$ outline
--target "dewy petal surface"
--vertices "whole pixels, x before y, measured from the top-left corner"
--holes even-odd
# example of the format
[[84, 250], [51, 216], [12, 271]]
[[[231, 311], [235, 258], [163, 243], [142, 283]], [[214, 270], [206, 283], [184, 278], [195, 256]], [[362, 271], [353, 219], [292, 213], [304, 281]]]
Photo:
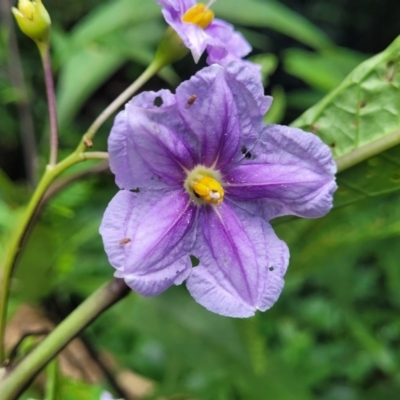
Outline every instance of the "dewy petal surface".
[[200, 265], [193, 270], [187, 281], [188, 290], [197, 301], [211, 311], [222, 315], [236, 317], [248, 317], [254, 314], [256, 310], [265, 310], [271, 307], [277, 299], [283, 287], [283, 279], [288, 263], [289, 254], [286, 244], [278, 239], [270, 226], [264, 219], [250, 214], [232, 204], [223, 203], [220, 207], [203, 207], [199, 215], [199, 232], [196, 243], [194, 254], [200, 261]]
[[118, 192], [107, 207], [100, 229], [106, 251], [110, 262], [117, 271], [117, 275], [123, 278], [132, 289], [145, 296], [151, 296], [159, 294], [173, 284], [180, 284], [188, 275], [191, 269], [190, 254], [195, 238], [195, 224], [196, 210], [183, 189], [175, 191], [143, 191], [136, 193], [123, 190]]
[[296, 215], [310, 218], [322, 216], [327, 213], [332, 206], [332, 199], [333, 193], [337, 186], [334, 179], [336, 168], [330, 149], [317, 136], [302, 131], [296, 128], [274, 125], [268, 125], [263, 131], [262, 135], [257, 143], [248, 154], [249, 158], [244, 158], [225, 175], [227, 195], [237, 200], [247, 201], [251, 206], [251, 200], [265, 199], [264, 207], [269, 207], [268, 203], [274, 204], [274, 208], [279, 210], [278, 215]]

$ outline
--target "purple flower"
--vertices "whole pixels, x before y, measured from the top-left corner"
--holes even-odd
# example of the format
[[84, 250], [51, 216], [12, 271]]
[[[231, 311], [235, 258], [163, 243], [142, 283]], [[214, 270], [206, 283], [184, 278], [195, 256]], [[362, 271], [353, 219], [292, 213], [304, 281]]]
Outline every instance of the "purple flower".
[[196, 0], [157, 0], [163, 7], [162, 12], [166, 21], [178, 34], [186, 46], [191, 51], [196, 64], [203, 52], [207, 49], [208, 54], [207, 63], [210, 64], [216, 63], [225, 65], [234, 60], [239, 60], [251, 51], [251, 47], [241, 34], [234, 31], [233, 26], [221, 20], [214, 18], [214, 14], [209, 7], [216, 0], [212, 0], [206, 5], [202, 3], [196, 4]]
[[[247, 317], [271, 307], [282, 291], [289, 255], [286, 244], [278, 239], [268, 221], [277, 216], [290, 215], [312, 218], [324, 215], [332, 207], [332, 195], [336, 187], [334, 176], [336, 168], [329, 148], [315, 135], [290, 127], [275, 125], [264, 126], [263, 118], [273, 99], [264, 95], [258, 74], [241, 63], [233, 62], [225, 68], [215, 65], [204, 69], [178, 87], [175, 95], [166, 90], [143, 93], [133, 98], [116, 118], [109, 139], [110, 164], [120, 190], [107, 207], [100, 230], [110, 262], [116, 270], [116, 276], [123, 278], [132, 289], [145, 296], [157, 295], [172, 285], [187, 281], [187, 288], [196, 301], [215, 313], [236, 317]], [[192, 268], [190, 254], [201, 260], [199, 266]]]
[[[103, 391], [101, 395], [100, 400], [114, 400], [113, 396], [108, 392], [104, 391]], [[122, 399], [121, 399], [119, 400], [124, 400]]]

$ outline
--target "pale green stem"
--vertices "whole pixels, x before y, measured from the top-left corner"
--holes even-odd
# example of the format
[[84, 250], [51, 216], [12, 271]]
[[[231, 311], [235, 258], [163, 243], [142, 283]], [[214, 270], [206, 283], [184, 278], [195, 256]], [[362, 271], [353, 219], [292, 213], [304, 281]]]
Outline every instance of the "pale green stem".
[[400, 131], [396, 131], [372, 142], [363, 146], [361, 146], [345, 155], [337, 158], [336, 161], [338, 173], [372, 157], [381, 153], [395, 146], [400, 144]]
[[17, 226], [8, 249], [4, 263], [1, 269], [0, 284], [0, 363], [4, 361], [5, 356], [4, 351], [4, 334], [5, 328], [10, 281], [14, 265], [18, 256], [29, 225], [46, 191], [51, 183], [64, 171], [71, 166], [79, 162], [94, 158], [104, 158], [106, 153], [93, 153], [101, 156], [95, 157], [90, 153], [81, 153], [75, 152], [54, 167], [49, 166], [43, 176], [31, 198], [23, 215]]
[[42, 44], [38, 43], [39, 52], [41, 56], [44, 73], [46, 90], [48, 106], [49, 115], [50, 133], [50, 153], [49, 166], [55, 166], [57, 162], [58, 142], [58, 129], [57, 116], [56, 103], [52, 70], [51, 63], [50, 49], [48, 44]]
[[111, 103], [107, 107], [96, 119], [91, 125], [84, 135], [77, 149], [82, 152], [86, 147], [90, 147], [93, 139], [98, 130], [108, 118], [120, 108], [124, 104], [153, 76], [162, 68], [166, 65], [161, 59], [156, 58], [153, 61], [139, 77], [136, 81], [135, 81]]
[[44, 366], [53, 358], [76, 336], [97, 317], [111, 306], [123, 298], [131, 291], [122, 279], [115, 278], [100, 288], [87, 299], [63, 321], [36, 347], [8, 374], [7, 373], [0, 383], [1, 400], [15, 400], [24, 390], [29, 383]]
[[[4, 336], [10, 280], [13, 268], [28, 227], [36, 210], [48, 187], [58, 175], [71, 165], [81, 161], [93, 158], [107, 158], [106, 153], [95, 152], [91, 153], [84, 153], [84, 150], [89, 146], [97, 131], [105, 121], [156, 73], [167, 64], [167, 60], [165, 60], [161, 57], [156, 57], [154, 60], [136, 81], [134, 82], [105, 109], [96, 119], [83, 136], [75, 152], [57, 165], [50, 164], [40, 182], [31, 199], [13, 238], [1, 272], [0, 283], [0, 363], [4, 360], [5, 356], [4, 351]], [[42, 55], [45, 53], [45, 48], [38, 47]]]

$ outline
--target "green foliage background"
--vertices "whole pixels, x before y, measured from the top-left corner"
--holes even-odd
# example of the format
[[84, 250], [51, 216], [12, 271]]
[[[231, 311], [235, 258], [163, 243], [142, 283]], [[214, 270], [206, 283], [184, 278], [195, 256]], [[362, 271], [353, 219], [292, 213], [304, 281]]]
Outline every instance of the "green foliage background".
[[[318, 134], [330, 146], [339, 164], [366, 149], [372, 151], [360, 162], [339, 174], [334, 211], [320, 220], [281, 219], [274, 222], [279, 236], [289, 243], [291, 262], [282, 296], [272, 309], [247, 320], [234, 320], [213, 315], [195, 303], [183, 287], [172, 288], [158, 298], [146, 299], [133, 294], [105, 314], [87, 330], [86, 335], [95, 348], [111, 350], [121, 365], [154, 380], [156, 390], [150, 398], [222, 400], [313, 400], [398, 399], [400, 388], [400, 244], [400, 146], [400, 41], [394, 39], [400, 32], [387, 27], [386, 42], [379, 49], [357, 46], [353, 49], [337, 46], [346, 42], [339, 33], [343, 2], [304, 2], [309, 18], [318, 15], [313, 23], [295, 9], [301, 2], [262, 0], [220, 0], [212, 6], [216, 15], [235, 24], [253, 45], [255, 51], [251, 58], [262, 65], [266, 91], [274, 95], [274, 104], [265, 121], [291, 123]], [[62, 147], [65, 153], [72, 150], [93, 118], [136, 77], [150, 61], [165, 27], [158, 4], [153, 0], [71, 1], [48, 0], [46, 4], [53, 19], [52, 35]], [[116, 191], [111, 174], [102, 174], [76, 183], [55, 197], [44, 210], [19, 263], [13, 294], [13, 310], [21, 303], [72, 305], [89, 295], [113, 273], [102, 248], [98, 227], [105, 207]], [[0, 46], [0, 122], [0, 164], [4, 171], [0, 171], [0, 253], [5, 249], [10, 232], [18, 219], [30, 189], [23, 179], [22, 159], [19, 153], [19, 128], [15, 106], [18, 96], [9, 83], [6, 72], [7, 50]], [[46, 107], [39, 59], [33, 44], [19, 34], [19, 41], [41, 155], [40, 164], [43, 170], [47, 157]], [[181, 62], [163, 70], [144, 89], [173, 88], [200, 68], [188, 57]], [[59, 399], [99, 399], [100, 388], [64, 381], [60, 386]], [[95, 150], [105, 150], [110, 120], [95, 140]], [[352, 22], [363, 30], [365, 16]], [[391, 14], [400, 16], [400, 5], [394, 5]], [[381, 53], [373, 57], [358, 50]]]

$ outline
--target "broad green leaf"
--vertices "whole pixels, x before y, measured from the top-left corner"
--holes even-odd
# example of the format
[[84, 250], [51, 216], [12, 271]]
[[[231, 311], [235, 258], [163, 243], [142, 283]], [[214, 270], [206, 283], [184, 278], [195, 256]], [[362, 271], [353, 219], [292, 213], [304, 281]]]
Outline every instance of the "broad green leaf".
[[59, 117], [59, 125], [61, 132], [66, 124], [70, 122], [90, 94], [107, 78], [120, 67], [125, 60], [123, 56], [103, 46], [93, 44], [93, 45], [71, 57], [63, 68], [60, 75], [58, 90], [58, 100], [57, 105]]
[[266, 27], [277, 31], [295, 39], [313, 48], [320, 49], [328, 47], [332, 45], [331, 41], [322, 31], [298, 14], [292, 11], [284, 5], [272, 0], [235, 0], [234, 5], [228, 0], [219, 0], [212, 7], [217, 17], [226, 19], [236, 24], [258, 27]]
[[[125, 27], [131, 27], [139, 23], [142, 23], [161, 16], [161, 7], [154, 1], [132, 0], [118, 0], [116, 1], [108, 1], [95, 8], [87, 17], [83, 19], [76, 25], [71, 33], [71, 40], [77, 45], [83, 46], [88, 43], [95, 41], [104, 36]], [[144, 41], [146, 36], [144, 33], [143, 37]]]
[[400, 110], [400, 76], [399, 72], [400, 54], [400, 36], [384, 51], [359, 65], [339, 86], [316, 105], [307, 111], [293, 123], [293, 125], [316, 134], [331, 147], [340, 171], [348, 170], [339, 174], [338, 178], [339, 188], [335, 197], [335, 205], [349, 203], [370, 196], [376, 196], [400, 190]]
[[[61, 130], [68, 124], [91, 94], [123, 64], [131, 59], [141, 65], [146, 66], [150, 63], [154, 56], [155, 47], [164, 30], [158, 23], [150, 22], [138, 24], [134, 27], [122, 29], [104, 36], [90, 43], [86, 43], [83, 47], [77, 46], [73, 39], [65, 41], [60, 34], [55, 43], [59, 43], [61, 70], [58, 97], [59, 125]], [[171, 84], [176, 84], [180, 80], [169, 66], [158, 74]], [[82, 71], [90, 71], [90, 73], [82, 73]]]
[[284, 67], [287, 72], [301, 79], [316, 89], [328, 92], [336, 88], [351, 71], [358, 65], [365, 60], [366, 56], [343, 48], [333, 47], [320, 53], [311, 52], [306, 50], [293, 48], [289, 49], [284, 52]]
[[348, 246], [356, 248], [367, 242], [400, 236], [400, 206], [397, 195], [389, 195], [378, 198], [370, 198], [348, 206], [336, 208], [323, 218], [315, 220], [296, 219], [289, 224], [282, 224], [275, 227], [279, 236], [289, 243], [292, 259], [302, 273], [308, 273], [312, 270], [320, 268], [332, 254], [341, 251]]

